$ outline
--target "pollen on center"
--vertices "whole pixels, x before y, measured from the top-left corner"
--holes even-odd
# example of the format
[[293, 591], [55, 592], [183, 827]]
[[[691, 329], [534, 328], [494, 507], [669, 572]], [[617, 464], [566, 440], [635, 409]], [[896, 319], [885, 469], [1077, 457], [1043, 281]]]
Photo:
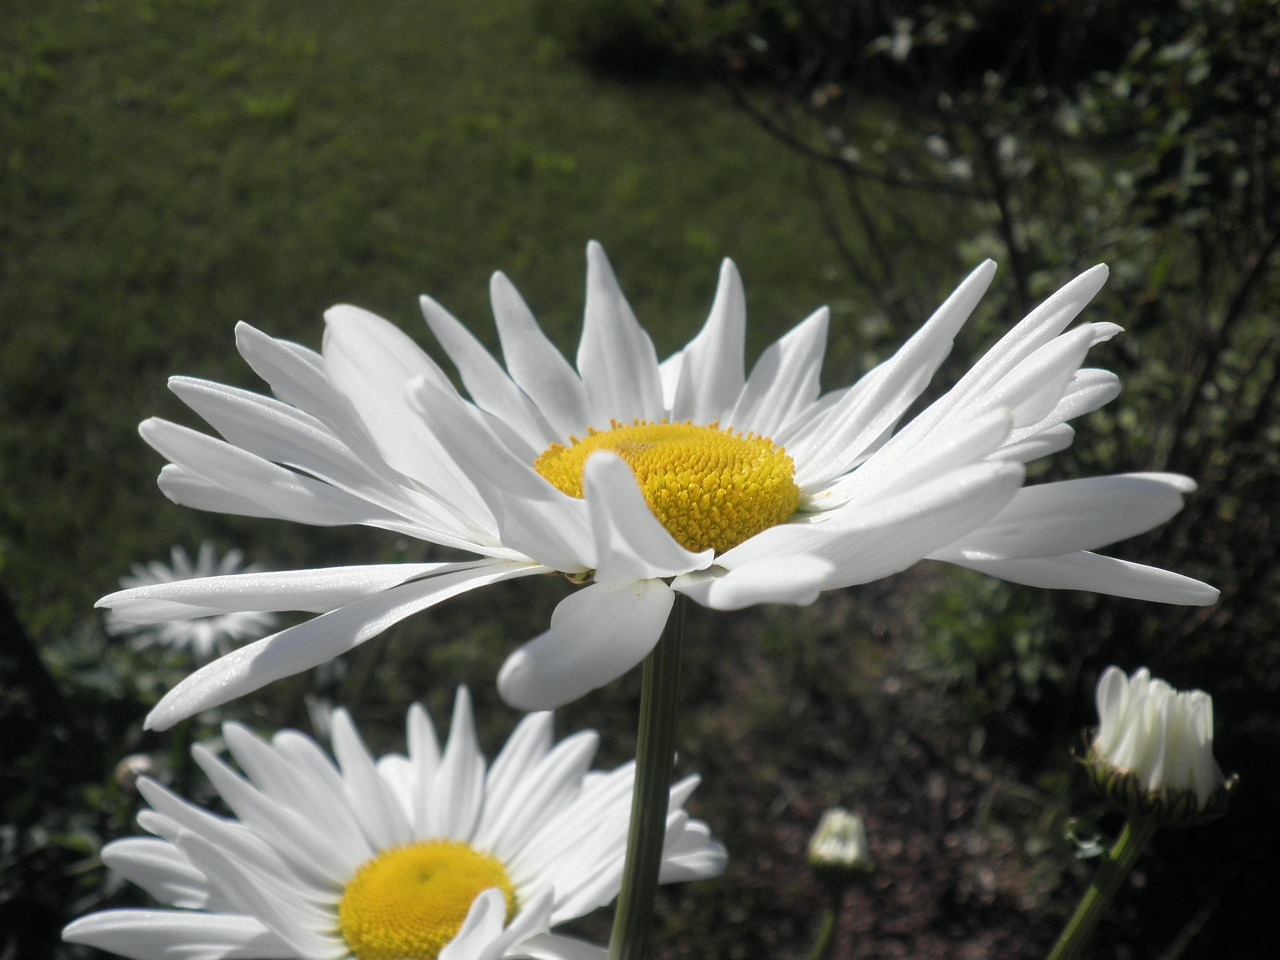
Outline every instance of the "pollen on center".
[[694, 553], [710, 548], [720, 553], [789, 518], [799, 507], [800, 492], [794, 481], [794, 461], [768, 438], [721, 429], [717, 423], [703, 424], [636, 421], [629, 426], [613, 421], [608, 431], [588, 430], [586, 438], [571, 437], [569, 445], [552, 444], [533, 463], [535, 470], [563, 493], [579, 498], [583, 497], [583, 471], [589, 455], [607, 449], [629, 464], [653, 513], [678, 543]]
[[475, 899], [486, 890], [497, 887], [506, 898], [508, 923], [516, 912], [516, 892], [503, 864], [463, 843], [448, 841], [429, 841], [385, 850], [358, 870], [344, 890], [338, 909], [339, 933], [357, 960], [435, 960], [443, 948], [457, 935]]

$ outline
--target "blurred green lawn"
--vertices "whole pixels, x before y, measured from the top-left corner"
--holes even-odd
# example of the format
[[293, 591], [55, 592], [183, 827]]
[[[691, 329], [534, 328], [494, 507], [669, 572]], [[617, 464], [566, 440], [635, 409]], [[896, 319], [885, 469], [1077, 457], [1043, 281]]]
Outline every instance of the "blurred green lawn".
[[0, 226], [0, 314], [5, 346], [0, 356], [0, 547], [21, 613], [36, 634], [69, 629], [129, 564], [210, 531], [244, 544], [266, 563], [299, 563], [315, 550], [313, 531], [261, 528], [180, 511], [158, 494], [152, 480], [161, 463], [133, 432], [144, 415], [185, 416], [163, 383], [174, 372], [253, 385], [232, 344], [232, 328], [239, 319], [317, 347], [326, 306], [349, 301], [387, 315], [427, 340], [415, 303], [430, 292], [492, 345], [486, 278], [496, 268], [510, 274], [561, 347], [571, 352], [580, 320], [586, 239], [602, 240], [634, 305], [664, 354], [683, 343], [706, 316], [720, 256], [734, 257], [747, 280], [753, 349], [826, 302], [836, 310], [833, 364], [850, 374], [857, 293], [848, 284], [812, 211], [799, 162], [710, 95], [675, 87], [622, 87], [593, 81], [533, 29], [526, 2], [306, 3], [142, 1], [8, 4], [0, 71], [3, 216]]

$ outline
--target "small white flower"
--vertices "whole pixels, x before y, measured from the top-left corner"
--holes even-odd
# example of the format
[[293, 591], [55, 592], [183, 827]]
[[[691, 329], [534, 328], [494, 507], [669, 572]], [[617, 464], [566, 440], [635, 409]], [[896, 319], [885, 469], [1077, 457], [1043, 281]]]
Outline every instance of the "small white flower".
[[1094, 783], [1103, 794], [1129, 812], [1154, 813], [1166, 822], [1185, 822], [1219, 814], [1225, 801], [1228, 784], [1213, 755], [1213, 712], [1211, 696], [1201, 691], [1178, 692], [1163, 680], [1153, 679], [1145, 667], [1128, 677], [1117, 667], [1111, 666], [1100, 677], [1096, 695], [1100, 724], [1091, 746], [1088, 762]]
[[1025, 463], [1071, 445], [1071, 419], [1108, 403], [1120, 390], [1115, 374], [1081, 367], [1088, 349], [1120, 331], [1105, 321], [1067, 328], [1102, 285], [1107, 270], [1096, 266], [1055, 293], [994, 346], [950, 390], [902, 426], [995, 273], [991, 261], [977, 268], [899, 351], [852, 386], [823, 394], [818, 384], [829, 314], [821, 309], [766, 350], [748, 376], [744, 366], [745, 296], [736, 269], [726, 260], [708, 321], [691, 343], [662, 363], [626, 302], [601, 248], [589, 245], [586, 310], [576, 369], [552, 346], [509, 281], [497, 274], [490, 289], [506, 368], [451, 314], [424, 297], [426, 321], [455, 366], [468, 398], [417, 344], [389, 322], [351, 306], [330, 309], [322, 354], [239, 325], [238, 348], [276, 397], [180, 377], [170, 387], [221, 435], [221, 440], [163, 420], [142, 423], [143, 437], [171, 461], [158, 481], [171, 500], [200, 509], [323, 525], [364, 524], [474, 555], [463, 562], [390, 564], [227, 576], [125, 590], [99, 601], [134, 620], [157, 622], [218, 610], [310, 611], [321, 615], [216, 660], [171, 690], [146, 720], [159, 728], [342, 654], [416, 612], [461, 593], [516, 577], [559, 572], [581, 585], [557, 606], [548, 630], [511, 654], [498, 677], [502, 696], [522, 709], [555, 707], [609, 682], [639, 663], [658, 641], [677, 592], [713, 609], [732, 610], [760, 603], [809, 604], [822, 592], [878, 580], [930, 557], [1031, 586], [1088, 590], [1169, 603], [1211, 604], [1218, 591], [1193, 579], [1092, 552], [1165, 522], [1195, 483], [1171, 474], [1130, 474], [1024, 486]]
[[[205, 811], [145, 777], [138, 784], [149, 805], [138, 822], [155, 837], [118, 840], [102, 850], [107, 865], [148, 892], [166, 908], [110, 910], [83, 917], [65, 928], [64, 939], [140, 960], [158, 957], [257, 957], [333, 960], [496, 960], [500, 957], [589, 960], [605, 957], [603, 949], [550, 932], [550, 928], [611, 902], [621, 886], [635, 764], [607, 772], [589, 772], [598, 737], [588, 730], [554, 744], [550, 713], [526, 715], [491, 766], [479, 752], [468, 693], [459, 689], [447, 744], [441, 750], [430, 718], [416, 705], [408, 715], [408, 754], [372, 758], [345, 711], [334, 710], [331, 723], [336, 765], [311, 738], [287, 729], [266, 743], [235, 722], [223, 725], [225, 742], [243, 777], [201, 745], [193, 754], [234, 816], [231, 820]], [[723, 847], [682, 809], [698, 780], [691, 776], [672, 787], [660, 881], [673, 882], [718, 876], [727, 862]]]
[[808, 849], [808, 864], [820, 877], [843, 884], [874, 869], [865, 824], [862, 818], [843, 808], [835, 807], [825, 811], [810, 841]]
[[[107, 633], [117, 636], [131, 635], [136, 649], [157, 645], [177, 650], [189, 649], [198, 663], [206, 663], [216, 655], [226, 654], [237, 643], [262, 638], [279, 620], [273, 613], [262, 611], [230, 611], [218, 609], [209, 611], [209, 615], [158, 622], [133, 622], [117, 610], [108, 610], [105, 620]], [[158, 561], [132, 564], [130, 574], [121, 577], [118, 582], [123, 590], [165, 583], [253, 572], [256, 567], [244, 564], [242, 551], [232, 550], [219, 559], [212, 542], [206, 541], [201, 544], [194, 563], [183, 547], [174, 545], [171, 550], [171, 565]]]

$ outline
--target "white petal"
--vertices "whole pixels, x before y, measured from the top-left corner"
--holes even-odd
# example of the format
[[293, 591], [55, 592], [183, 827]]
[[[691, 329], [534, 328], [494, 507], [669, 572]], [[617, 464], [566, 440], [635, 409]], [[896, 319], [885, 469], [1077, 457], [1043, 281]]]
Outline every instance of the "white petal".
[[734, 610], [761, 603], [780, 603], [796, 605], [807, 605], [814, 602], [835, 569], [828, 560], [802, 555], [789, 555], [773, 558], [763, 557], [729, 570], [715, 568], [679, 577], [672, 584], [673, 589], [690, 597], [703, 606], [720, 610]]
[[685, 348], [671, 416], [674, 421], [692, 420], [696, 424], [706, 424], [722, 420], [730, 413], [744, 388], [745, 296], [740, 275], [732, 262], [726, 259], [721, 266], [719, 282], [712, 308], [703, 329]]
[[80, 918], [65, 928], [62, 935], [64, 941], [93, 947], [136, 960], [240, 960], [245, 957], [266, 960], [297, 957], [296, 951], [252, 917], [240, 915], [210, 914], [182, 911], [125, 909], [99, 912]]
[[544, 934], [525, 941], [506, 953], [506, 957], [521, 960], [605, 960], [608, 951], [604, 948], [578, 939], [555, 934]]
[[455, 937], [439, 952], [439, 960], [488, 960], [491, 954], [488, 948], [501, 935], [505, 920], [506, 904], [502, 891], [491, 889], [483, 892], [474, 900], [462, 925]]
[[715, 551], [709, 549], [699, 553], [688, 552], [676, 542], [653, 514], [629, 466], [614, 454], [604, 451], [591, 455], [583, 470], [584, 494], [590, 517], [596, 552], [596, 581], [603, 583], [622, 583], [659, 577], [669, 577], [705, 567], [711, 563]]
[[787, 441], [787, 447], [797, 464], [796, 483], [803, 488], [828, 481], [846, 471], [874, 440], [882, 436], [919, 396], [951, 349], [955, 336], [987, 288], [995, 272], [995, 264], [989, 260], [973, 271], [915, 334], [893, 356], [866, 375], [823, 419], [803, 434]]
[[[1082, 273], [1053, 294], [1014, 327], [971, 368], [948, 394], [949, 406], [959, 405], [990, 389], [1009, 372], [1041, 346], [1060, 334], [1080, 313], [1106, 282], [1108, 271], [1104, 265], [1098, 265]], [[1108, 336], [1116, 332], [1114, 325], [1107, 325], [1106, 329], [1098, 332]]]
[[169, 906], [197, 909], [208, 906], [211, 892], [206, 878], [186, 860], [172, 844], [161, 839], [142, 837], [132, 837], [111, 842], [103, 847], [101, 855], [104, 864], [127, 880], [141, 887], [157, 900]]
[[466, 563], [466, 569], [404, 584], [354, 602], [323, 615], [233, 651], [192, 674], [170, 691], [146, 718], [147, 729], [166, 729], [184, 718], [257, 689], [274, 680], [306, 670], [335, 657], [377, 635], [404, 618], [458, 594], [499, 581], [541, 572], [542, 567], [493, 561], [480, 569]]
[[[351, 864], [343, 852], [326, 842], [326, 833], [318, 824], [288, 804], [268, 795], [234, 772], [201, 743], [192, 747], [192, 755], [222, 798], [240, 821], [261, 837], [270, 837], [271, 845], [290, 865], [304, 882], [301, 887], [324, 891], [340, 890], [359, 864]], [[218, 857], [241, 862], [222, 847], [208, 844], [209, 848], [218, 850]], [[179, 837], [180, 848], [189, 853], [183, 844], [189, 836]], [[204, 862], [196, 864], [213, 879]], [[220, 885], [223, 892], [230, 894], [230, 889]]]
[[853, 500], [862, 500], [912, 488], [932, 478], [987, 457], [1000, 447], [1012, 430], [1013, 418], [1007, 410], [997, 409], [940, 436], [904, 449], [891, 440], [858, 468], [826, 489], [815, 492], [805, 505], [814, 509], [827, 510]]
[[1025, 427], [1038, 423], [1055, 409], [1078, 370], [1093, 340], [1092, 326], [1085, 325], [1059, 337], [1042, 346], [1022, 362], [995, 386], [974, 409], [976, 413], [1003, 407], [1013, 411], [1014, 427]]
[[383, 591], [410, 580], [459, 569], [459, 564], [387, 564], [291, 571], [242, 573], [145, 585], [109, 594], [98, 601], [96, 607], [113, 609], [121, 617], [134, 623], [153, 623], [228, 612], [293, 610], [323, 612]]
[[373, 524], [394, 519], [387, 511], [330, 485], [287, 469], [218, 439], [161, 419], [151, 418], [140, 423], [139, 433], [147, 443], [175, 464], [204, 478], [212, 484], [236, 491], [236, 496], [250, 499], [258, 508], [252, 515], [263, 515], [315, 525]]
[[516, 430], [536, 451], [540, 451], [557, 438], [537, 409], [484, 347], [460, 322], [434, 300], [424, 295], [420, 301], [423, 314], [432, 331], [455, 365], [466, 389], [477, 406], [499, 418]]
[[1128, 598], [1184, 605], [1208, 605], [1217, 602], [1219, 591], [1205, 583], [1165, 570], [1088, 552], [1080, 552], [1053, 557], [1003, 560], [955, 560], [949, 561], [1004, 580], [1041, 588], [1081, 590]]
[[295, 897], [282, 885], [267, 883], [246, 869], [244, 864], [230, 858], [201, 838], [186, 835], [178, 842], [184, 853], [242, 912], [251, 914], [308, 960], [337, 960], [347, 954], [346, 944], [337, 937], [322, 930], [332, 925], [333, 916], [324, 914]]
[[490, 287], [492, 305], [507, 368], [513, 380], [536, 405], [557, 435], [563, 438], [582, 433], [591, 424], [590, 411], [582, 382], [567, 360], [544, 335], [526, 304], [509, 280], [500, 272], [493, 276]]
[[670, 588], [660, 580], [647, 580], [630, 583], [597, 583], [572, 593], [561, 602], [553, 613], [549, 630], [521, 647], [505, 661], [498, 678], [499, 691], [506, 701], [520, 710], [551, 709], [612, 681], [643, 660], [658, 641], [675, 597]]
[[325, 314], [324, 363], [330, 380], [354, 406], [366, 431], [372, 437], [383, 460], [397, 470], [421, 482], [457, 510], [469, 516], [485, 518], [485, 510], [471, 482], [450, 457], [409, 402], [407, 392], [409, 385], [421, 379], [448, 386], [448, 378], [414, 341], [386, 320], [354, 307], [342, 306], [329, 309]]
[[779, 443], [784, 442], [778, 433], [792, 418], [809, 407], [819, 397], [819, 379], [829, 323], [829, 310], [822, 308], [807, 318], [764, 351], [755, 365], [734, 409], [723, 426], [772, 438]]
[[413, 839], [406, 814], [391, 788], [378, 773], [376, 764], [359, 735], [348, 713], [344, 710], [335, 710], [331, 719], [332, 744], [342, 772], [343, 782], [351, 807], [356, 813], [370, 843], [376, 849], [381, 850], [408, 843]]
[[469, 692], [465, 686], [460, 686], [457, 691], [448, 740], [429, 793], [432, 799], [433, 824], [429, 835], [464, 841], [469, 840], [479, 818], [484, 797], [485, 760], [478, 746]]
[[1186, 478], [1157, 474], [1131, 474], [1088, 478], [1023, 487], [997, 515], [981, 527], [933, 555], [936, 559], [968, 559], [979, 560], [1041, 557], [1090, 550], [1143, 533], [1171, 519], [1182, 507]]
[[968, 466], [898, 495], [868, 504], [854, 504], [823, 514], [820, 524], [786, 524], [767, 530], [719, 557], [718, 564], [730, 568], [758, 558], [789, 554], [806, 554], [828, 560], [837, 568], [824, 589], [863, 583], [900, 571], [988, 520], [1013, 496], [1025, 474], [1019, 465], [987, 462]]
[[515, 857], [551, 814], [575, 798], [597, 747], [598, 737], [594, 731], [587, 731], [566, 739], [536, 765], [526, 770], [518, 791], [513, 790], [508, 798], [496, 797], [490, 792], [484, 813], [485, 821], [474, 841], [477, 847], [490, 850], [505, 863]]
[[587, 291], [583, 333], [578, 352], [578, 368], [587, 396], [594, 426], [604, 429], [613, 418], [628, 424], [634, 419], [659, 420], [663, 414], [661, 384], [656, 356], [651, 340], [636, 320], [620, 289], [615, 276], [600, 245], [592, 241], [587, 248], [588, 266]]
[[1008, 442], [989, 457], [1004, 461], [1024, 464], [1071, 447], [1076, 432], [1068, 423], [1059, 424], [1031, 434], [1021, 441]]

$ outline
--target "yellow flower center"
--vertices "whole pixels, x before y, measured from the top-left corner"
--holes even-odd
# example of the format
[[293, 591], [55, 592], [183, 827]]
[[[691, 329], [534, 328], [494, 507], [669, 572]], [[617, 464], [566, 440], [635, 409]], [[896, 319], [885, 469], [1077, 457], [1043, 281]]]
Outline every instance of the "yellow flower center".
[[551, 444], [534, 462], [534, 469], [560, 491], [577, 498], [583, 497], [583, 470], [588, 456], [604, 449], [617, 455], [630, 466], [654, 515], [683, 548], [697, 553], [711, 547], [719, 554], [790, 517], [799, 507], [800, 493], [794, 482], [794, 466], [791, 458], [768, 438], [721, 429], [717, 423], [702, 426], [686, 423], [636, 421], [627, 427], [614, 420], [607, 432], [589, 429], [584, 439], [570, 437], [570, 445]]
[[339, 932], [357, 960], [435, 960], [442, 949], [457, 935], [476, 897], [485, 890], [498, 887], [506, 898], [508, 923], [516, 912], [515, 889], [502, 863], [460, 842], [429, 841], [385, 850], [358, 870], [345, 889], [338, 907]]

